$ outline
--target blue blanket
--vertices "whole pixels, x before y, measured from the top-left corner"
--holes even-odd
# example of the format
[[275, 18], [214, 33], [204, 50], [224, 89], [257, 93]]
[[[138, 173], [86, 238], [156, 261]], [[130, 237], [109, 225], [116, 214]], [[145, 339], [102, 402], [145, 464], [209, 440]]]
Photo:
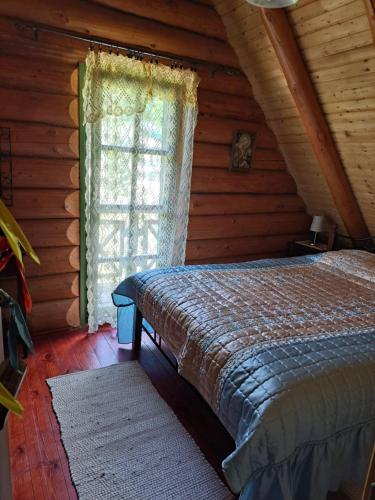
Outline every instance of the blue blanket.
[[[229, 485], [234, 492], [241, 492], [241, 498], [259, 500], [279, 499], [324, 500], [328, 490], [336, 490], [343, 480], [363, 481], [375, 435], [375, 256], [363, 252], [343, 251], [323, 255], [226, 265], [190, 266], [149, 271], [138, 274], [124, 281], [114, 292], [114, 301], [130, 312], [135, 302], [152, 326], [162, 335], [177, 357], [180, 373], [198, 388], [235, 440], [236, 448], [223, 462], [223, 469]], [[128, 335], [132, 332], [130, 320]]]

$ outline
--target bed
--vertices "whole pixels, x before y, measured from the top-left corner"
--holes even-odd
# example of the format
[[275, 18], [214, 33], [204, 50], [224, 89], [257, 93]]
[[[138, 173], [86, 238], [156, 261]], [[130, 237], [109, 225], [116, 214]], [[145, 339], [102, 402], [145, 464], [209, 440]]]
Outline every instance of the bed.
[[140, 313], [162, 337], [177, 359], [179, 373], [195, 387], [217, 415], [235, 441], [236, 448], [223, 462], [222, 467], [229, 486], [241, 499], [272, 500], [292, 499], [325, 500], [328, 491], [336, 491], [343, 480], [349, 479], [360, 484], [364, 479], [375, 435], [375, 255], [363, 251], [343, 250], [323, 254], [283, 259], [270, 259], [244, 263], [189, 266], [161, 269], [138, 273], [122, 282], [113, 294], [114, 303], [127, 315], [127, 327], [135, 318], [135, 341], [139, 342]]

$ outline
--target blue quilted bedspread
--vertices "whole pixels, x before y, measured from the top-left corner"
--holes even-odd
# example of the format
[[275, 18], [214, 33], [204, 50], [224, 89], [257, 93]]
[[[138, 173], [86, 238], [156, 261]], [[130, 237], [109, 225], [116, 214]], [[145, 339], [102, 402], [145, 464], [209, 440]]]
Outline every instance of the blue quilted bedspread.
[[285, 499], [324, 500], [328, 490], [336, 490], [343, 480], [363, 481], [375, 436], [375, 256], [364, 252], [340, 251], [322, 255], [225, 265], [191, 266], [155, 270], [137, 274], [123, 282], [114, 293], [114, 303], [120, 305], [136, 304], [149, 323], [158, 331], [177, 357], [180, 373], [196, 387], [218, 416], [235, 440], [236, 448], [223, 462], [223, 469], [229, 485], [234, 492], [241, 492], [241, 498], [259, 500]]

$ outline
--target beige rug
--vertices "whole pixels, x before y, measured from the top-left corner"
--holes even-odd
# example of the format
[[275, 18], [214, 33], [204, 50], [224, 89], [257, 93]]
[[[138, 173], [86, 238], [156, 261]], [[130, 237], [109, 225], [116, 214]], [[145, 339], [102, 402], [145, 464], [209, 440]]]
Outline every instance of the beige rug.
[[174, 413], [159, 395], [140, 365], [134, 361], [103, 368], [52, 378], [47, 381], [53, 395], [53, 407], [60, 423], [62, 439], [69, 461], [72, 478], [80, 499], [95, 500], [222, 500], [234, 497], [220, 480], [191, 437], [180, 423]]

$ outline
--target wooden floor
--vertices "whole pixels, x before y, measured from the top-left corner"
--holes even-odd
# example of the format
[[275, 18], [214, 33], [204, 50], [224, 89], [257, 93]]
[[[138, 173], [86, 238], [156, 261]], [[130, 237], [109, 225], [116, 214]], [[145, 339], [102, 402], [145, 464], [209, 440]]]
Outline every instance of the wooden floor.
[[[11, 417], [9, 423], [12, 477], [14, 500], [53, 500], [77, 499], [76, 493], [71, 481], [66, 456], [60, 440], [59, 429], [51, 404], [49, 390], [45, 382], [46, 378], [66, 373], [105, 366], [132, 359], [131, 351], [119, 348], [114, 330], [104, 329], [92, 335], [81, 332], [43, 336], [34, 339], [36, 353], [29, 358], [29, 369], [19, 397], [25, 408], [25, 413], [22, 419]], [[212, 465], [220, 472], [220, 463], [233, 447], [232, 440], [207, 406], [189, 385], [180, 378], [172, 367], [144, 334], [144, 339], [139, 361], [164, 399], [168, 402], [183, 424], [193, 436]]]
[[[35, 339], [35, 354], [29, 358], [29, 369], [19, 396], [26, 410], [22, 419], [11, 417], [9, 421], [9, 427], [13, 492], [14, 500], [56, 500], [76, 499], [77, 495], [71, 481], [67, 460], [60, 439], [58, 424], [52, 409], [49, 390], [45, 382], [46, 378], [62, 374], [93, 368], [97, 368], [132, 359], [131, 351], [118, 347], [114, 330], [104, 329], [92, 335], [81, 332], [47, 335]], [[208, 407], [192, 388], [182, 379], [148, 339], [145, 334], [139, 360], [148, 375], [159, 392], [172, 408], [180, 420], [196, 441], [207, 458], [220, 475], [220, 462], [233, 448], [232, 440]], [[330, 500], [342, 498], [338, 495], [331, 495]]]

